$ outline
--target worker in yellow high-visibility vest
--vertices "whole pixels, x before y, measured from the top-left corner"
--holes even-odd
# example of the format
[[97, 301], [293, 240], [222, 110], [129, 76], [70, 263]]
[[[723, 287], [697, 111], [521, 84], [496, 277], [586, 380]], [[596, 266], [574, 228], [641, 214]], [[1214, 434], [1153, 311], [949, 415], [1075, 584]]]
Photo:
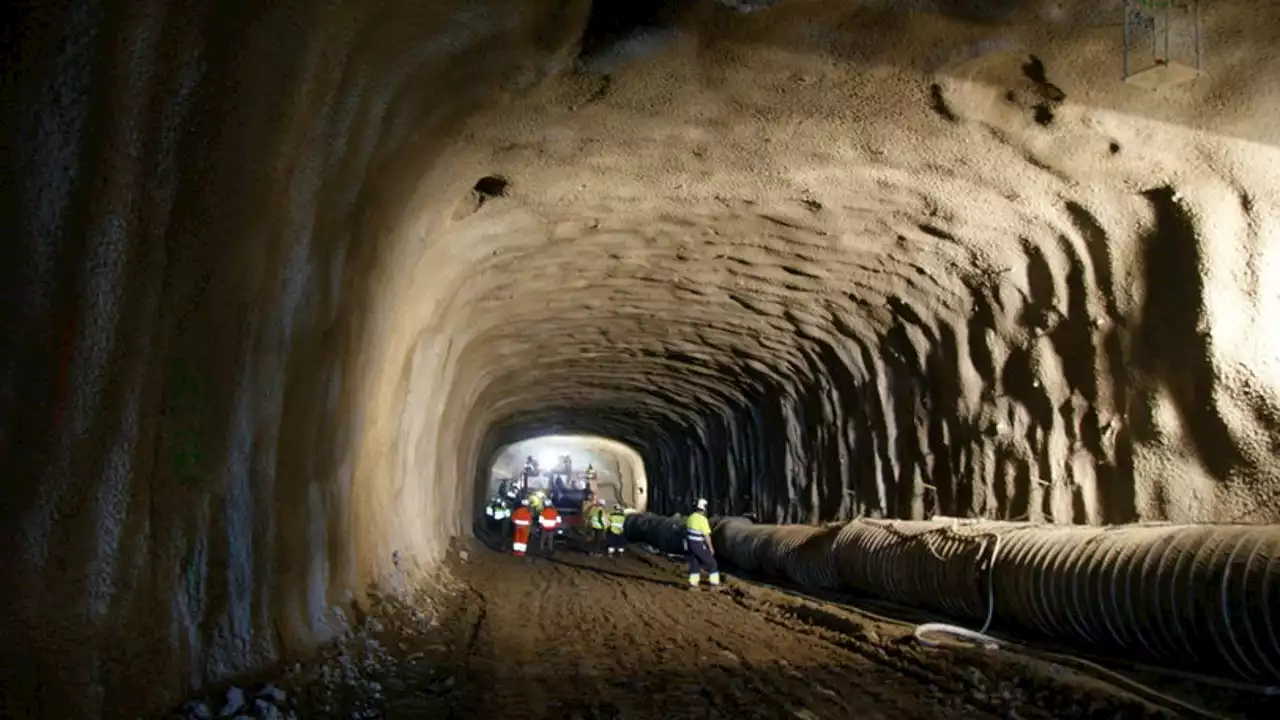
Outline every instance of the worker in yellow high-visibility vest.
[[715, 558], [710, 525], [706, 515], [708, 502], [704, 499], [698, 499], [694, 511], [686, 520], [686, 537], [685, 542], [688, 561], [688, 581], [692, 589], [698, 588], [703, 570], [707, 570], [709, 585], [713, 588], [720, 587], [720, 576]]
[[607, 533], [608, 537], [608, 547], [607, 552], [609, 557], [620, 555], [625, 551], [626, 541], [624, 532], [625, 524], [625, 515], [621, 505], [615, 505], [608, 517]]
[[590, 530], [590, 544], [591, 552], [598, 553], [602, 551], [604, 544], [608, 522], [603, 500], [600, 499], [593, 503], [587, 513], [587, 519]]

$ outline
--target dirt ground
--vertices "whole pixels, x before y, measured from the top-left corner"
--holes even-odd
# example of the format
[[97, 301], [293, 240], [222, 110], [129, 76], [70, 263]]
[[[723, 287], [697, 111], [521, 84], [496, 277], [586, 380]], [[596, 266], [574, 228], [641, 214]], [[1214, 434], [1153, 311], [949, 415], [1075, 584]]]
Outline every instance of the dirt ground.
[[[516, 558], [473, 540], [457, 546], [448, 561], [454, 584], [451, 599], [426, 611], [410, 605], [387, 605], [365, 620], [368, 646], [347, 645], [339, 663], [285, 681], [300, 718], [560, 718], [580, 720], [639, 718], [858, 718], [864, 720], [926, 718], [1151, 718], [1194, 717], [1160, 708], [1095, 677], [1020, 656], [972, 649], [928, 649], [910, 639], [910, 626], [870, 618], [827, 600], [792, 595], [771, 586], [731, 578], [720, 591], [687, 589], [682, 563], [634, 547], [622, 558], [597, 557], [568, 546], [550, 557]], [[344, 682], [365, 688], [342, 697]], [[1227, 717], [1262, 717], [1248, 712]]]

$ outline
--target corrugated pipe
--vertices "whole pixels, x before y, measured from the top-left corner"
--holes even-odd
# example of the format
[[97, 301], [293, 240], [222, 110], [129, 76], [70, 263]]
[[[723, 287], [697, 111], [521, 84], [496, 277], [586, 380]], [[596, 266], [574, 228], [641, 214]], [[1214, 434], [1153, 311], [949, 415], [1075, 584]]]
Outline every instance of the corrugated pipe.
[[[718, 518], [712, 522], [717, 556], [745, 571], [778, 577], [810, 588], [845, 589], [944, 614], [986, 628], [991, 622], [1096, 649], [1266, 685], [1280, 685], [1280, 526], [1190, 525], [1067, 526], [963, 520], [904, 521], [857, 520], [841, 525], [815, 526], [756, 525], [744, 518]], [[682, 518], [635, 515], [627, 523], [627, 536], [673, 554], [683, 551]]]
[[648, 543], [664, 553], [676, 554], [684, 552], [685, 523], [683, 515], [664, 516], [648, 513], [637, 513], [625, 517], [624, 533], [629, 541]]

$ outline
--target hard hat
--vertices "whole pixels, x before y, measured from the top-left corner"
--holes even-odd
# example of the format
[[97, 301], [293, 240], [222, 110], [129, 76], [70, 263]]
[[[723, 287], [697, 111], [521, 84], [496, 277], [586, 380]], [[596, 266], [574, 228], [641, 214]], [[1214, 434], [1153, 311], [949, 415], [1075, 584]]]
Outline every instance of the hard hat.
[[696, 503], [697, 510], [705, 512], [708, 504], [706, 499], [702, 498], [699, 498]]

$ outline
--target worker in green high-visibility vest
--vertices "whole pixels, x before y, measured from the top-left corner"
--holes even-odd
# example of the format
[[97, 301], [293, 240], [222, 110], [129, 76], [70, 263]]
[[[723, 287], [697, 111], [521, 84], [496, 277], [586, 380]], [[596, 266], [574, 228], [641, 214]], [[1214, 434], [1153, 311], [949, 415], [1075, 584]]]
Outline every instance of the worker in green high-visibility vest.
[[686, 518], [686, 533], [685, 544], [688, 561], [688, 580], [691, 589], [698, 589], [701, 579], [701, 572], [707, 570], [709, 585], [717, 589], [720, 585], [720, 576], [714, 554], [711, 528], [706, 515], [708, 502], [704, 499], [697, 499], [694, 512]]
[[587, 519], [590, 530], [590, 552], [597, 554], [603, 550], [606, 537], [606, 529], [608, 525], [607, 515], [605, 509], [605, 500], [597, 499], [591, 506], [587, 513]]
[[607, 519], [607, 526], [608, 544], [607, 553], [609, 557], [619, 556], [625, 551], [626, 541], [624, 532], [625, 524], [625, 515], [621, 504], [616, 504]]

